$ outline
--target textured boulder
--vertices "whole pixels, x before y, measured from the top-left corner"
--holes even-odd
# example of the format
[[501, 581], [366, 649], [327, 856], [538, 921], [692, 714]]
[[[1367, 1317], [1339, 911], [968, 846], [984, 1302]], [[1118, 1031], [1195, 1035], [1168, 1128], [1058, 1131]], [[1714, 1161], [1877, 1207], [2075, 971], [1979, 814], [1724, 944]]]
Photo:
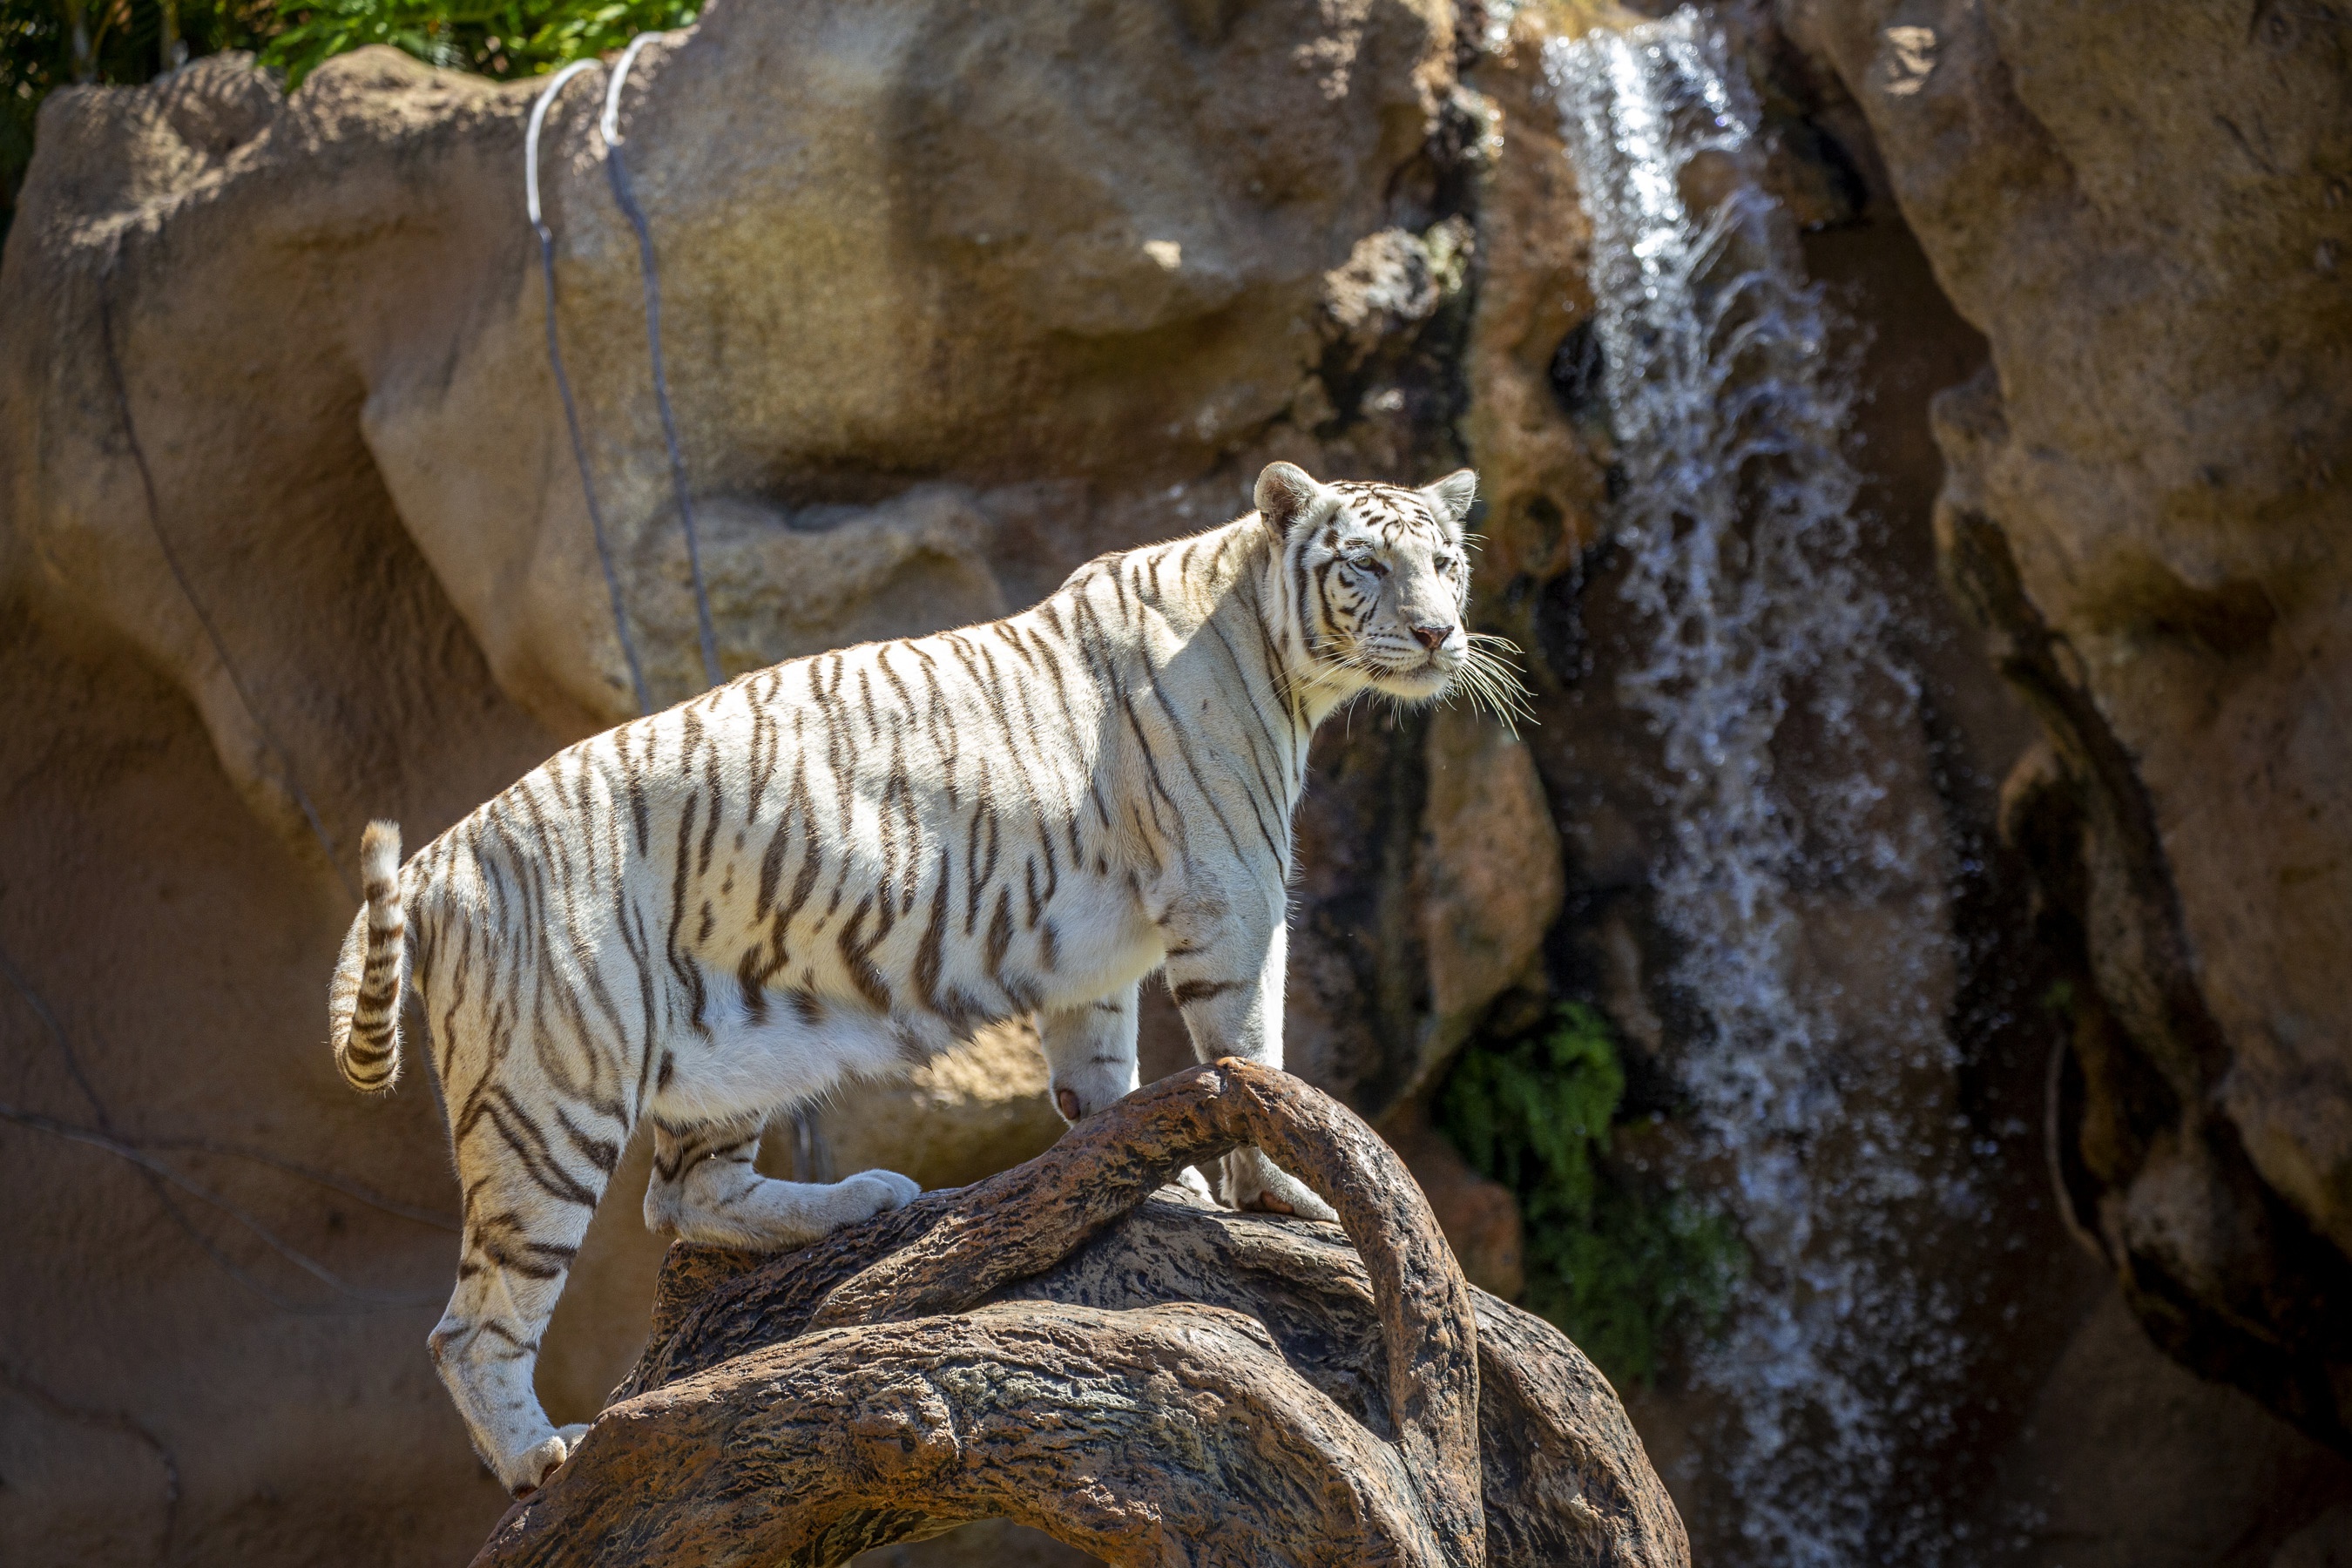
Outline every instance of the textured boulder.
[[[1568, 571], [1604, 531], [1605, 420], [1572, 421], [1554, 374], [1564, 349], [1592, 319], [1591, 235], [1540, 63], [1544, 42], [1590, 25], [1576, 5], [1528, 6], [1495, 41], [1495, 53], [1474, 76], [1489, 111], [1484, 132], [1497, 150], [1483, 163], [1477, 241], [1478, 294], [1464, 354], [1470, 399], [1462, 426], [1480, 465], [1486, 543], [1480, 568], [1502, 579], [1548, 580]], [[1592, 398], [1599, 389], [1588, 384], [1570, 389]]]
[[[1322, 351], [1324, 274], [1391, 222], [1379, 172], [1422, 157], [1451, 59], [1438, 19], [1393, 4], [1346, 7], [1305, 32], [1274, 9], [1190, 26], [1173, 10], [895, 6], [882, 13], [717, 5], [703, 25], [641, 56], [622, 104], [633, 184], [656, 228], [668, 374], [730, 670], [864, 635], [985, 615], [1034, 596], [1086, 552], [1229, 517], [1249, 477], [1237, 455], [1278, 423]], [[289, 102], [233, 57], [213, 57], [157, 89], [68, 92], [52, 100], [9, 250], [9, 403], [26, 426], [7, 467], [19, 577], [40, 595], [125, 635], [190, 689], [235, 779], [294, 811], [264, 725], [299, 759], [321, 816], [340, 826], [376, 781], [340, 763], [355, 739], [392, 747], [395, 718], [369, 712], [371, 664], [342, 651], [372, 631], [341, 619], [366, 582], [365, 535], [394, 531], [422, 561], [503, 689], [554, 734], [625, 717], [630, 691], [546, 354], [544, 303], [517, 200], [529, 83], [500, 89], [373, 49], [330, 62]], [[679, 526], [649, 373], [635, 241], [607, 191], [591, 82], [557, 102], [541, 148], [548, 220], [559, 238], [559, 321], [598, 500], [656, 702], [699, 689]], [[158, 558], [126, 426], [133, 427], [168, 531], [244, 669], [304, 675], [240, 703]], [[271, 525], [266, 572], [205, 576], [257, 520]], [[297, 571], [315, 625], [273, 613]]]
[[1429, 793], [1424, 805], [1423, 886], [1417, 900], [1431, 976], [1428, 1034], [1409, 1093], [1427, 1089], [1496, 997], [1517, 984], [1541, 991], [1541, 942], [1559, 912], [1564, 894], [1559, 842], [1541, 778], [1526, 744], [1472, 711], [1452, 710], [1433, 715], [1428, 735]]
[[2194, 1367], [2237, 1381], [2332, 1443], [2352, 1435], [2352, 999], [2336, 973], [2352, 937], [2352, 104], [2344, 90], [2352, 26], [2336, 8], [2172, 0], [2139, 6], [1788, 0], [1787, 23], [1865, 113], [1897, 196], [1952, 301], [1990, 340], [1991, 366], [1941, 402], [1937, 427], [1949, 466], [1937, 522], [1950, 577], [1994, 634], [1996, 658], [2041, 717], [2051, 750], [2011, 783], [2011, 827], [2035, 848], [2054, 937], [2079, 949], [2073, 1047], [2056, 1079], [2056, 1159], [2077, 1226], [2111, 1263], [2150, 1331]]

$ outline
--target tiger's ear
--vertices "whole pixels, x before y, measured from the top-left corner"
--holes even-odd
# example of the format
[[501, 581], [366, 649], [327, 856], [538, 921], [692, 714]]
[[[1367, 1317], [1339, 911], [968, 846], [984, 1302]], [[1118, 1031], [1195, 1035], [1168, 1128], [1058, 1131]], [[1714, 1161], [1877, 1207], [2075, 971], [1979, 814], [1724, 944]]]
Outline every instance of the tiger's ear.
[[1447, 476], [1423, 489], [1419, 493], [1433, 513], [1450, 531], [1459, 534], [1475, 497], [1478, 479], [1475, 471], [1465, 468]]
[[1309, 526], [1324, 518], [1339, 503], [1339, 495], [1292, 463], [1278, 461], [1265, 467], [1255, 484], [1254, 500], [1266, 527], [1279, 540], [1299, 526]]

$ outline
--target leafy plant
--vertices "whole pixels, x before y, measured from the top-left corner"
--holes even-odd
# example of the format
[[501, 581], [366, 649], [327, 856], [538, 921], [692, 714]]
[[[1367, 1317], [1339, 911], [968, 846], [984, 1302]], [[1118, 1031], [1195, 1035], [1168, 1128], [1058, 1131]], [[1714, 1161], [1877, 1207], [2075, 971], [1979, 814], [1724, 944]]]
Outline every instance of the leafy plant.
[[276, 26], [275, 0], [0, 0], [0, 233], [4, 233], [32, 150], [38, 110], [51, 90], [78, 82], [143, 83], [166, 68], [183, 49], [197, 54], [258, 47]]
[[1525, 1219], [1526, 1306], [1558, 1324], [1617, 1383], [1654, 1381], [1662, 1355], [1677, 1334], [1718, 1328], [1744, 1265], [1744, 1250], [1730, 1219], [1685, 1193], [1667, 1189], [1612, 1164], [1607, 1157], [1626, 1084], [1613, 1031], [1596, 1008], [1572, 1003], [1559, 1009], [1545, 1028], [1513, 1041], [1475, 1043], [1463, 1053], [1440, 1092], [1435, 1109], [1440, 1124], [1474, 1166], [1515, 1192]]
[[0, 236], [14, 215], [16, 195], [30, 161], [39, 106], [55, 89], [78, 82], [135, 84], [150, 80], [186, 58], [236, 48], [257, 51], [261, 65], [282, 71], [290, 90], [330, 58], [369, 44], [388, 44], [437, 67], [508, 79], [544, 73], [579, 58], [616, 50], [637, 32], [684, 26], [695, 21], [704, 0], [0, 0]]
[[284, 69], [289, 90], [330, 58], [371, 44], [391, 45], [431, 64], [503, 79], [540, 74], [583, 57], [620, 49], [635, 33], [688, 26], [698, 16], [702, 0], [278, 0], [277, 13], [281, 27], [261, 54], [263, 64]]

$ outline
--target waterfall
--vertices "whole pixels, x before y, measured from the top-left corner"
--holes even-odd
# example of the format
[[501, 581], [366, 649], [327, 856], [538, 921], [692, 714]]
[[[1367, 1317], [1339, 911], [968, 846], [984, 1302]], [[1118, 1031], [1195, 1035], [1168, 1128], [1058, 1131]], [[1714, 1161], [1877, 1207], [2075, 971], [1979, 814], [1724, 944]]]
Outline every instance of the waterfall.
[[1794, 225], [1765, 190], [1754, 92], [1706, 20], [1686, 7], [1668, 20], [1550, 45], [1544, 61], [1593, 229], [1595, 331], [1624, 482], [1614, 516], [1627, 597], [1649, 642], [1618, 675], [1618, 699], [1648, 720], [1661, 747], [1656, 783], [1673, 833], [1651, 868], [1654, 916], [1680, 948], [1665, 982], [1698, 1026], [1676, 1058], [1696, 1136], [1688, 1178], [1717, 1194], [1741, 1224], [1752, 1265], [1722, 1340], [1697, 1352], [1692, 1377], [1722, 1417], [1702, 1436], [1701, 1467], [1732, 1512], [1717, 1532], [1759, 1566], [1941, 1562], [1950, 1547], [1901, 1465], [1948, 1425], [1960, 1362], [1952, 1304], [1923, 1282], [1916, 1265], [1937, 1215], [1967, 1224], [1972, 1201], [1949, 1129], [1923, 1130], [1889, 1083], [1948, 1074], [1953, 1063], [1938, 1011], [1923, 1002], [1856, 1029], [1811, 954], [1842, 937], [1819, 924], [1818, 888], [1888, 909], [1871, 963], [1893, 966], [1895, 993], [1927, 997], [1944, 952], [1936, 826], [1891, 804], [1865, 734], [1917, 725], [1915, 679], [1885, 651], [1893, 612], [1859, 562], [1858, 475], [1844, 450], [1853, 386], [1832, 348], [1844, 325], [1804, 273]]

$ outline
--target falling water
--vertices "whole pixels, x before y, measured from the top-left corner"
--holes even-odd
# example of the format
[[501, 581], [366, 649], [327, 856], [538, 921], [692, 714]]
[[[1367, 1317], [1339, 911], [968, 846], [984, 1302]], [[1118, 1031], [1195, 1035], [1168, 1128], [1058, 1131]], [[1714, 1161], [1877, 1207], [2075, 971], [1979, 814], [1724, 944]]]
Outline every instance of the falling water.
[[[1951, 1064], [1932, 1008], [1874, 1019], [1863, 1039], [1806, 953], [1842, 938], [1808, 928], [1825, 884], [1908, 907], [1876, 928], [1902, 994], [1927, 996], [1938, 958], [1932, 828], [1893, 809], [1861, 727], [1915, 721], [1916, 686], [1885, 653], [1889, 603], [1859, 568], [1858, 475], [1843, 451], [1853, 384], [1830, 348], [1842, 325], [1803, 271], [1793, 224], [1765, 192], [1753, 91], [1706, 21], [1688, 8], [1664, 22], [1552, 44], [1545, 60], [1593, 228], [1595, 325], [1625, 484], [1616, 520], [1627, 573], [1622, 590], [1652, 640], [1620, 676], [1619, 698], [1649, 720], [1662, 748], [1658, 784], [1674, 837], [1652, 870], [1656, 915], [1682, 952], [1666, 980], [1700, 1024], [1679, 1060], [1700, 1145], [1691, 1163], [1738, 1217], [1754, 1264], [1723, 1339], [1699, 1353], [1694, 1379], [1726, 1412], [1702, 1458], [1750, 1563], [1801, 1565], [1943, 1561], [1948, 1543], [1899, 1471], [1948, 1418], [1958, 1352], [1950, 1308], [1916, 1277], [1920, 1206], [1955, 1217], [1970, 1201], [1947, 1152], [1871, 1080]], [[1811, 749], [1801, 780], [1785, 763], [1799, 731]]]

